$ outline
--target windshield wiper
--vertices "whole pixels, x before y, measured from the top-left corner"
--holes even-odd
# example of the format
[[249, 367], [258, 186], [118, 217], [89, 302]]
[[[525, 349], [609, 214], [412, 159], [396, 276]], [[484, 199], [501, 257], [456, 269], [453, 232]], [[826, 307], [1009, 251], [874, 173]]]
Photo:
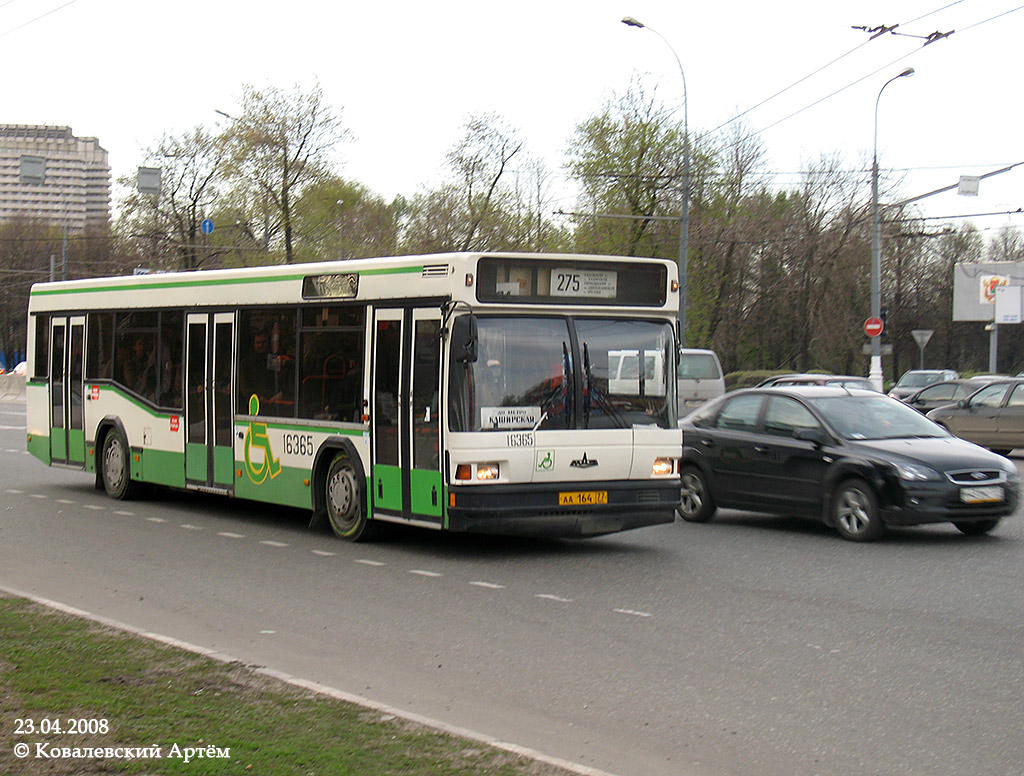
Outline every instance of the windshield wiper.
[[605, 394], [595, 387], [592, 378], [588, 344], [584, 343], [583, 350], [585, 378], [585, 394], [586, 400], [584, 404], [584, 427], [589, 429], [589, 417], [592, 398], [605, 410], [607, 415], [615, 420], [618, 428], [626, 428], [624, 419], [619, 411]]

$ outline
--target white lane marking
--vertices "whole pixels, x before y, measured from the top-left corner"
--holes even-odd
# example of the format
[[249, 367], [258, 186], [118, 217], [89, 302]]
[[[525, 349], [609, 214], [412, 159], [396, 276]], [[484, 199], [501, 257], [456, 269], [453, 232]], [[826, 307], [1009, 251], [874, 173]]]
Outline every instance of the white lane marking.
[[573, 599], [560, 597], [550, 594], [537, 594], [535, 597], [547, 600], [563, 603], [569, 603], [573, 602]]
[[41, 499], [47, 499], [48, 497], [44, 494], [34, 494], [30, 494], [31, 499], [32, 498]]
[[386, 565], [386, 563], [367, 559], [358, 559], [354, 562], [371, 566], [377, 567], [381, 567]]
[[105, 511], [106, 507], [99, 505], [87, 504], [83, 505], [83, 509], [88, 509], [98, 511]]
[[136, 513], [130, 511], [122, 510], [118, 510], [114, 512], [115, 515], [126, 516], [135, 516]]
[[203, 530], [202, 527], [190, 524], [181, 524], [180, 527], [187, 530], [198, 531]]
[[468, 584], [475, 586], [496, 590], [501, 589], [505, 589], [506, 586], [498, 584], [481, 581], [472, 581]]
[[627, 609], [617, 609], [613, 609], [614, 612], [631, 616], [647, 618], [652, 616], [652, 614], [647, 612], [640, 611]]
[[20, 495], [24, 493], [24, 491], [15, 489], [6, 489], [5, 492], [9, 494], [18, 495]]
[[267, 540], [259, 541], [260, 544], [273, 547], [280, 548], [288, 547], [290, 544], [280, 542]]
[[76, 503], [75, 501], [67, 499], [56, 499], [57, 503], [70, 505]]
[[412, 569], [408, 571], [411, 574], [434, 578], [444, 576], [440, 573], [426, 570]]
[[228, 532], [218, 532], [217, 535], [228, 538], [239, 539], [244, 538], [244, 535], [236, 533]]
[[166, 519], [154, 517], [150, 517], [145, 519], [148, 521], [156, 523], [164, 523], [168, 522]]
[[313, 549], [312, 553], [316, 555], [326, 557], [332, 557], [337, 553]]

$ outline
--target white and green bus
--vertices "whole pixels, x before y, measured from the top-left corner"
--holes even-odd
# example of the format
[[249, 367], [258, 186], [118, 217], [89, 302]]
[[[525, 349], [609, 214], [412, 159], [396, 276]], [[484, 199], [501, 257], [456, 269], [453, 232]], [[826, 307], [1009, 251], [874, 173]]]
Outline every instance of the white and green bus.
[[[118, 500], [134, 497], [147, 484], [195, 490], [312, 510], [313, 522], [327, 521], [338, 536], [352, 540], [370, 538], [382, 521], [458, 531], [550, 536], [590, 536], [671, 521], [679, 501], [681, 433], [676, 424], [676, 319], [679, 301], [676, 266], [670, 261], [580, 255], [463, 253], [77, 280], [33, 285], [29, 308], [28, 451], [45, 463], [95, 472], [96, 485]], [[609, 363], [642, 356], [668, 368], [610, 378]]]

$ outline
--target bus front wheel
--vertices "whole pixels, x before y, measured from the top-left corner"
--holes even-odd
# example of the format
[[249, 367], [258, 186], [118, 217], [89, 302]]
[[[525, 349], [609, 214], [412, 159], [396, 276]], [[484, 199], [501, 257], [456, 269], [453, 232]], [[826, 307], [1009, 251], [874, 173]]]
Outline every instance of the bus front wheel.
[[340, 454], [335, 456], [330, 465], [325, 481], [325, 499], [327, 516], [332, 530], [337, 537], [351, 541], [366, 541], [372, 539], [377, 526], [368, 520], [364, 507], [363, 486], [357, 475], [355, 467], [347, 455]]
[[111, 429], [104, 437], [101, 454], [103, 487], [109, 497], [120, 500], [127, 500], [137, 497], [139, 490], [139, 484], [131, 479], [130, 472], [130, 451], [123, 437], [119, 431]]

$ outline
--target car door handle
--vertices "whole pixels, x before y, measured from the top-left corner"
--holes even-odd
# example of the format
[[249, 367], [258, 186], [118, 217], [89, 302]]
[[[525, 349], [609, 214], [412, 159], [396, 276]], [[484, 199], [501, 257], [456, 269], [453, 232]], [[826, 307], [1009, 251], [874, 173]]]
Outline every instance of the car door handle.
[[759, 453], [764, 454], [771, 452], [771, 448], [764, 446], [759, 445], [754, 447], [754, 450]]
[[700, 441], [701, 445], [708, 448], [714, 447], [716, 444], [713, 440], [705, 438]]

